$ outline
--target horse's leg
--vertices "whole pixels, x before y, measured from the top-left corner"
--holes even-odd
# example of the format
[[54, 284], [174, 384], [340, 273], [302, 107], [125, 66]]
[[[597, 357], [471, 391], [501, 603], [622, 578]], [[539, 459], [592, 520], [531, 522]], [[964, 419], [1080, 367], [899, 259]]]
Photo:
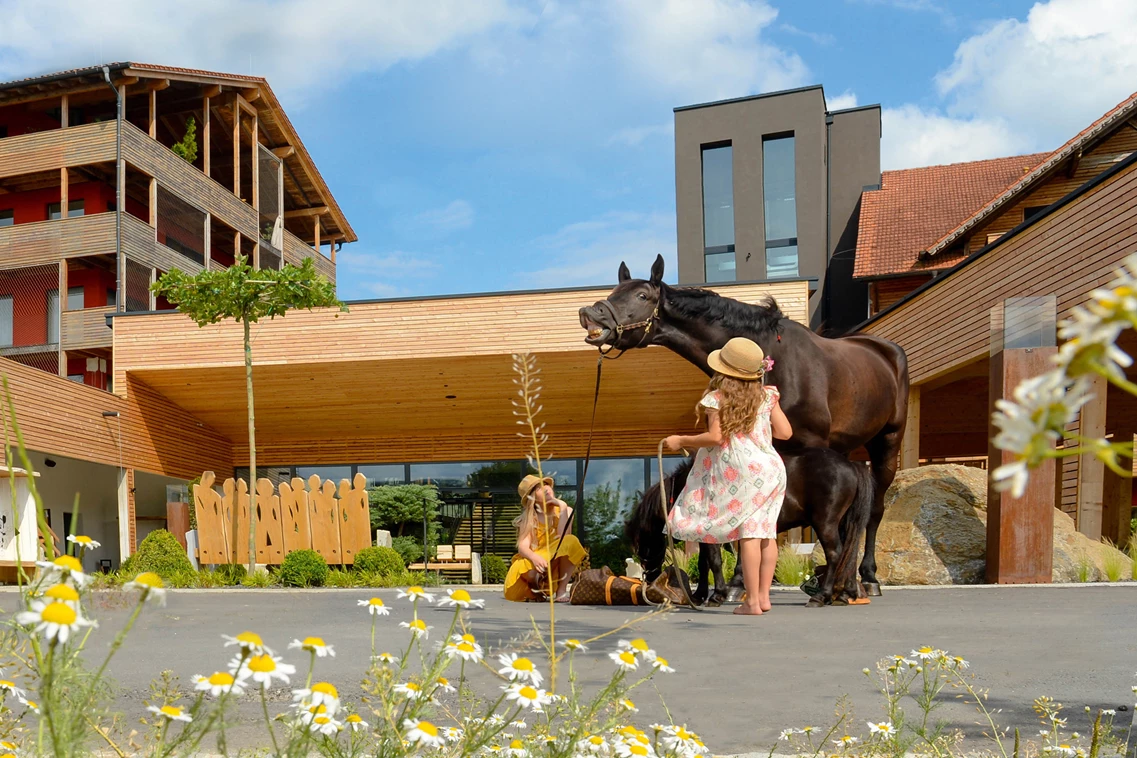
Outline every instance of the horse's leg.
[[745, 593], [745, 585], [743, 575], [741, 557], [737, 544], [732, 543], [731, 547], [733, 552], [736, 557], [736, 563], [735, 570], [727, 587], [726, 596], [728, 602], [741, 602], [742, 598]]
[[819, 578], [819, 594], [808, 601], [806, 606], [812, 608], [832, 604], [834, 597], [834, 587], [838, 573], [846, 573], [849, 567], [846, 567], [846, 572], [837, 572], [841, 550], [840, 519], [826, 518], [813, 519], [813, 526], [825, 555], [827, 569]]
[[723, 552], [722, 545], [706, 545], [708, 553], [709, 561], [714, 577], [714, 591], [708, 602], [709, 605], [719, 606], [726, 601], [727, 595], [727, 587], [723, 572]]
[[866, 529], [864, 554], [860, 567], [861, 580], [868, 595], [877, 596], [881, 594], [880, 585], [876, 573], [875, 542], [878, 528], [883, 518], [885, 495], [895, 476], [903, 429], [883, 434], [870, 440], [866, 447], [869, 454], [875, 489], [873, 506]]
[[708, 573], [710, 569], [708, 546], [700, 543], [698, 557], [698, 576], [697, 587], [692, 598], [697, 604], [703, 604], [708, 598], [710, 590], [708, 580]]

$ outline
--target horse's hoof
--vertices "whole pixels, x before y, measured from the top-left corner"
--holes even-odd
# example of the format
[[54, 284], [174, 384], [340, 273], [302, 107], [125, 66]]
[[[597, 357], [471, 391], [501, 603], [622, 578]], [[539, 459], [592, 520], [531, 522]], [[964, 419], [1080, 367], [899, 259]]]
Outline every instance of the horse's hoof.
[[745, 589], [738, 587], [730, 587], [727, 591], [725, 601], [729, 603], [741, 603], [745, 594]]
[[863, 582], [862, 585], [865, 591], [866, 595], [873, 597], [878, 597], [882, 595], [880, 584], [876, 582]]
[[723, 602], [720, 596], [713, 596], [700, 605], [704, 607], [709, 608], [714, 608], [721, 607]]
[[825, 606], [824, 602], [820, 596], [812, 596], [805, 605], [806, 608], [821, 608]]

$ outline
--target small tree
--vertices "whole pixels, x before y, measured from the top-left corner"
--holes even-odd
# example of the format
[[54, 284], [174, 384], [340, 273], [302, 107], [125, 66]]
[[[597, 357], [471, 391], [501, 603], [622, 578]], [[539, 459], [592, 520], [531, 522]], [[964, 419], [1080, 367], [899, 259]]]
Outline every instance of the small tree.
[[191, 116], [187, 118], [185, 126], [185, 132], [182, 140], [172, 145], [171, 150], [176, 154], [188, 162], [192, 163], [197, 159], [198, 149], [196, 138], [196, 123], [194, 118]]
[[[192, 276], [176, 269], [167, 273], [152, 285], [152, 292], [165, 298], [202, 327], [232, 318], [242, 323], [246, 377], [247, 411], [250, 464], [250, 489], [255, 492], [257, 472], [256, 467], [255, 427], [250, 326], [261, 319], [283, 316], [288, 310], [335, 306], [346, 312], [346, 307], [336, 298], [335, 285], [315, 271], [313, 258], [306, 258], [300, 267], [286, 263], [281, 270], [254, 270], [243, 256], [238, 256], [233, 266], [221, 271], [204, 271]], [[249, 522], [249, 549], [248, 570], [251, 575], [255, 569], [256, 508], [251, 506]]]

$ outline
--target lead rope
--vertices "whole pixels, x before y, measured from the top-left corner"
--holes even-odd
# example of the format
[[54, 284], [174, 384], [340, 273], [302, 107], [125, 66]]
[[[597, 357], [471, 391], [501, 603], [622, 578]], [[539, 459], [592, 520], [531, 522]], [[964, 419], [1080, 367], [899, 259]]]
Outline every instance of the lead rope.
[[[602, 366], [606, 355], [601, 351], [597, 361], [596, 375], [593, 406], [591, 417], [590, 427], [582, 476], [580, 485], [582, 494], [583, 492], [590, 462], [591, 452], [602, 372]], [[570, 515], [568, 523], [563, 531], [549, 562], [550, 567], [557, 557], [565, 536], [571, 532], [577, 509], [575, 507]], [[582, 505], [578, 503], [578, 508]]]
[[[682, 582], [679, 576], [679, 567], [674, 565], [675, 548], [674, 541], [666, 522], [669, 514], [668, 506], [670, 502], [667, 490], [667, 482], [664, 469], [663, 456], [664, 440], [660, 440], [657, 451], [657, 462], [660, 486], [660, 500], [664, 524], [664, 533], [666, 537], [668, 548], [668, 555], [664, 561], [664, 566], [669, 558], [675, 570], [675, 576], [680, 585], [688, 606], [693, 609], [701, 612], [706, 609], [695, 603], [689, 592], [689, 579], [687, 583]], [[647, 600], [647, 593], [645, 589], [645, 600]], [[665, 572], [662, 576], [666, 576]], [[650, 603], [654, 605], [660, 604]]]

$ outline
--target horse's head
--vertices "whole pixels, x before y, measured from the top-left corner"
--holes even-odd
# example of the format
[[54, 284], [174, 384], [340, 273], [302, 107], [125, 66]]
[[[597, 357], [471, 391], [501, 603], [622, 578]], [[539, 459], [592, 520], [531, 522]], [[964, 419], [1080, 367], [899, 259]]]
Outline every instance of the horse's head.
[[654, 333], [658, 332], [658, 319], [663, 285], [664, 261], [660, 254], [651, 268], [650, 280], [633, 279], [625, 262], [620, 264], [618, 275], [619, 284], [606, 298], [589, 307], [581, 308], [579, 312], [581, 326], [589, 332], [585, 339], [588, 344], [600, 347], [606, 345], [614, 349], [624, 350], [648, 345]]

